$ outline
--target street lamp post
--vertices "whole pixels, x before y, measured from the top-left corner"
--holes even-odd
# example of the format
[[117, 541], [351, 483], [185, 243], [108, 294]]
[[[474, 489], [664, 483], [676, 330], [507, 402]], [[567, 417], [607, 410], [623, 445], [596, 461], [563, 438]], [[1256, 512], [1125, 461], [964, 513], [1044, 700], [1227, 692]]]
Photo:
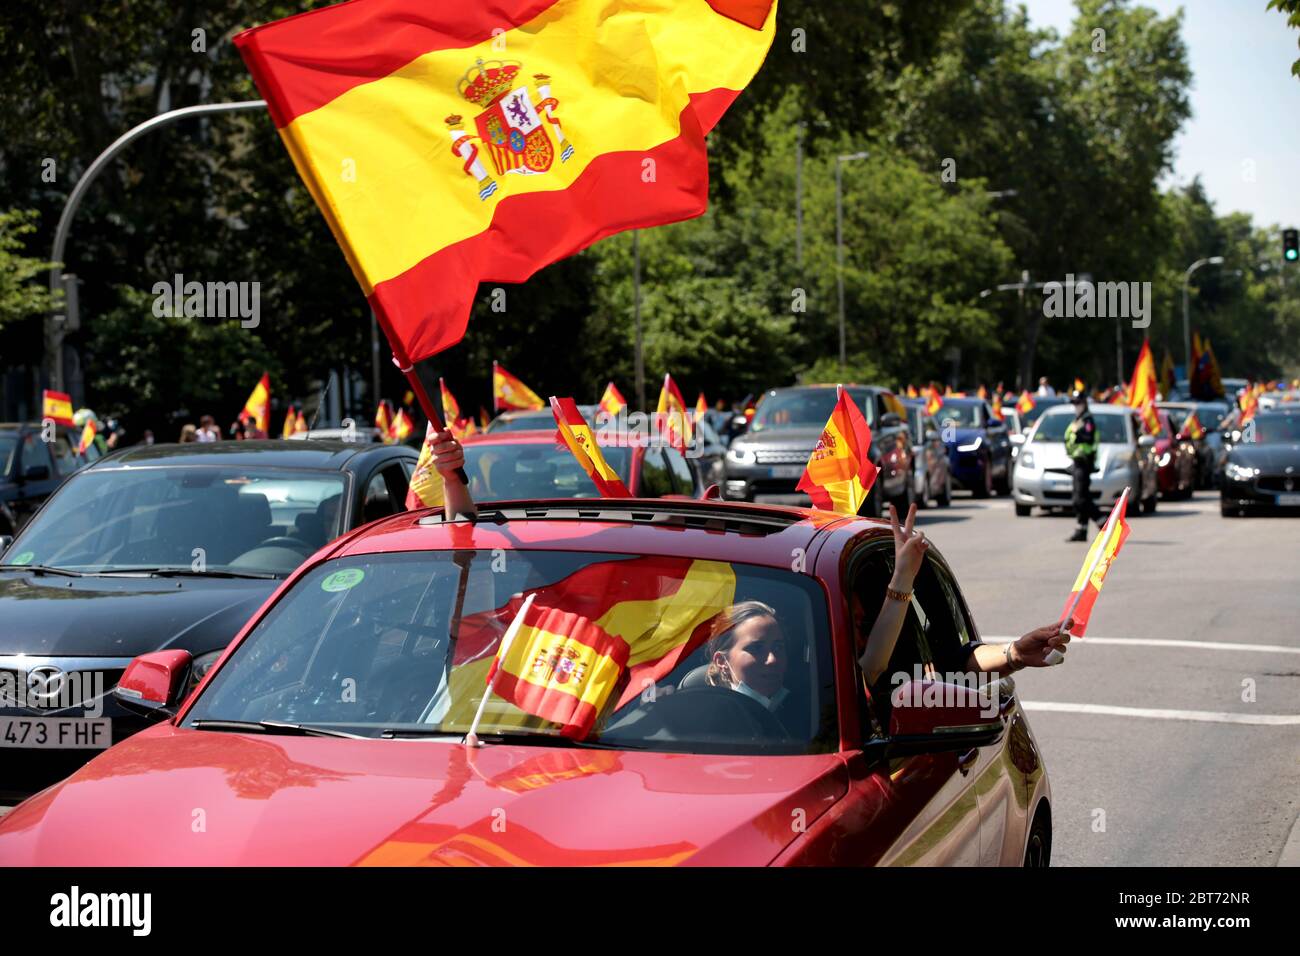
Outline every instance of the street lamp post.
[[[199, 115], [266, 108], [264, 99], [225, 103], [203, 104], [173, 110], [156, 115], [123, 134], [94, 159], [71, 192], [56, 227], [51, 258], [52, 265], [49, 278], [51, 292], [59, 290], [63, 283], [60, 273], [72, 219], [90, 185], [114, 157], [137, 138], [154, 129], [187, 118]], [[52, 389], [64, 391], [62, 354], [63, 334], [59, 316], [51, 314], [46, 320], [45, 337], [46, 365]]]
[[836, 187], [836, 226], [838, 314], [839, 322], [839, 360], [841, 368], [846, 367], [846, 337], [844, 281], [842, 185], [842, 164], [846, 162], [865, 159], [869, 156], [868, 152], [863, 151], [836, 157], [835, 171]]
[[1193, 263], [1185, 272], [1183, 286], [1183, 314], [1186, 372], [1189, 389], [1191, 385], [1193, 369], [1191, 363], [1189, 304], [1189, 285], [1191, 277], [1198, 269], [1205, 265], [1221, 265], [1225, 258], [1219, 255], [1200, 259]]

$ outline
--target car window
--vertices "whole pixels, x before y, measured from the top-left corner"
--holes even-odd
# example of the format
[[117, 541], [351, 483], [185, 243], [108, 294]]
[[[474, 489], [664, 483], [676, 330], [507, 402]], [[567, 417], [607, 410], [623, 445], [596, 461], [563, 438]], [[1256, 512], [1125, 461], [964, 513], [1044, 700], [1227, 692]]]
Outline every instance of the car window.
[[59, 475], [68, 475], [82, 467], [86, 464], [86, 459], [77, 453], [76, 449], [65, 434], [57, 432], [53, 446], [53, 454], [58, 464]]
[[970, 404], [944, 403], [935, 416], [943, 426], [975, 428], [983, 427], [985, 421], [981, 406]]
[[[214, 570], [254, 570], [286, 573], [339, 533], [339, 507], [344, 490], [343, 476], [271, 470], [254, 471], [210, 466], [83, 470], [70, 477], [23, 531], [10, 554], [32, 553], [30, 562], [91, 573], [147, 567], [192, 568], [201, 556], [203, 567]], [[279, 538], [273, 547], [261, 548], [262, 542]]]
[[363, 495], [361, 513], [361, 523], [367, 523], [393, 514], [399, 509], [395, 503], [389, 489], [387, 477], [383, 470], [374, 474], [367, 484]]
[[677, 449], [669, 447], [663, 450], [666, 459], [671, 472], [675, 493], [680, 495], [695, 496], [694, 477], [691, 467], [684, 457]]
[[640, 486], [637, 492], [637, 497], [656, 498], [675, 493], [671, 477], [661, 447], [652, 446], [646, 449], [641, 465]]
[[[185, 717], [187, 726], [204, 719], [291, 721], [378, 737], [386, 730], [462, 736], [483, 704], [479, 734], [575, 736], [580, 722], [588, 740], [620, 749], [709, 753], [805, 753], [834, 751], [838, 740], [826, 597], [813, 579], [790, 571], [684, 557], [512, 550], [504, 562], [490, 551], [409, 552], [352, 556], [322, 563], [303, 576], [249, 633]], [[728, 619], [754, 603], [780, 627], [782, 669], [766, 705], [712, 676], [710, 638], [728, 641]], [[501, 638], [519, 613], [526, 594], [535, 600], [502, 661]], [[545, 700], [526, 685], [532, 680], [549, 689]]]
[[[1093, 414], [1097, 429], [1098, 443], [1110, 443], [1127, 444], [1131, 442], [1124, 415], [1111, 413]], [[1055, 413], [1043, 417], [1031, 439], [1034, 443], [1053, 442], [1063, 442], [1068, 425], [1074, 418], [1073, 413]]]
[[[464, 446], [466, 471], [470, 482], [469, 489], [473, 498], [480, 501], [546, 498], [588, 498], [600, 496], [597, 488], [568, 449], [549, 441], [542, 443], [501, 443], [472, 441]], [[628, 482], [632, 448], [624, 446], [602, 446], [601, 451], [606, 461], [624, 481]]]
[[[973, 633], [950, 580], [945, 582], [946, 572], [931, 558], [927, 558], [916, 578], [903, 625], [886, 669], [864, 693], [864, 677], [859, 671], [858, 681], [864, 728], [870, 732], [887, 732], [891, 713], [890, 694], [905, 683], [916, 679], [963, 680], [973, 640]], [[855, 618], [856, 658], [866, 649], [866, 640], [885, 599], [886, 588], [893, 572], [892, 544], [872, 543], [854, 561], [851, 575]]]
[[[837, 401], [837, 394], [835, 388], [811, 388], [807, 389], [780, 390], [767, 395], [758, 407], [749, 430], [754, 433], [791, 428], [822, 428], [828, 421]], [[872, 392], [862, 389], [849, 389], [849, 393], [871, 428], [876, 426], [876, 403]]]
[[45, 467], [49, 469], [51, 477], [55, 474], [53, 461], [48, 444], [43, 441], [39, 432], [27, 432], [22, 438], [21, 467], [24, 473], [36, 467]]

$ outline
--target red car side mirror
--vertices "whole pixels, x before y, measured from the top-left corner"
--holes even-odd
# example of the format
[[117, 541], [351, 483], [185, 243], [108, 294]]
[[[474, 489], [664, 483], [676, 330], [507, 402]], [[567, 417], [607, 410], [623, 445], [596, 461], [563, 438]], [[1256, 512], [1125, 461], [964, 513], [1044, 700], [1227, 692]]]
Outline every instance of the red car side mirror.
[[140, 655], [130, 662], [114, 690], [115, 698], [124, 705], [139, 712], [171, 715], [184, 696], [192, 666], [192, 655], [186, 650], [167, 650]]
[[964, 750], [994, 744], [1000, 739], [1004, 729], [1000, 714], [1000, 702], [997, 690], [987, 685], [982, 693], [968, 686], [932, 680], [909, 681], [898, 687], [891, 694], [890, 732], [888, 749], [890, 756], [896, 756]]

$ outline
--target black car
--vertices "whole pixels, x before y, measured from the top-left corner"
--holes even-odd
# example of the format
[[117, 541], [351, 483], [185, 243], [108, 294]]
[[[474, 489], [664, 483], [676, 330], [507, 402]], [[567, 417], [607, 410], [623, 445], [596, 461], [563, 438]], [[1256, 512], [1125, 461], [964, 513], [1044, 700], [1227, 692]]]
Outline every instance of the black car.
[[404, 509], [407, 485], [419, 455], [407, 447], [298, 440], [138, 446], [107, 455], [66, 481], [0, 557], [0, 796], [29, 795], [70, 773], [103, 749], [148, 725], [148, 721], [116, 705], [112, 691], [125, 666], [137, 655], [154, 650], [185, 650], [195, 657], [189, 680], [196, 682], [249, 617], [305, 558], [345, 531]]
[[1259, 511], [1279, 512], [1300, 510], [1300, 415], [1281, 412], [1258, 413], [1243, 431], [1242, 440], [1232, 445], [1226, 455], [1220, 479], [1222, 515], [1226, 517], [1240, 516]]
[[[795, 489], [837, 401], [836, 385], [812, 385], [769, 390], [760, 400], [747, 431], [732, 439], [724, 460], [722, 493], [725, 499], [755, 501], [759, 496], [771, 500], [796, 496], [794, 503], [808, 504], [808, 498]], [[914, 450], [906, 420], [907, 408], [891, 391], [877, 386], [844, 386], [863, 415], [873, 435], [868, 458], [880, 469], [862, 513], [879, 517], [883, 501], [894, 503], [903, 513], [916, 497], [912, 480]]]
[[93, 445], [83, 453], [77, 453], [79, 438], [72, 428], [54, 425], [47, 428], [40, 423], [0, 423], [0, 548], [5, 537], [14, 535], [66, 478], [100, 456], [99, 449]]

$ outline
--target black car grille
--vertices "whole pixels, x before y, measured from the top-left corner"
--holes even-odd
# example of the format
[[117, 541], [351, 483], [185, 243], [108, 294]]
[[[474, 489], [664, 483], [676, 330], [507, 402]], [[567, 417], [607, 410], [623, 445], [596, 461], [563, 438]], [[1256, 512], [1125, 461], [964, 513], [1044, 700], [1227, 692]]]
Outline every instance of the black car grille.
[[1300, 477], [1294, 476], [1262, 476], [1256, 479], [1256, 486], [1259, 490], [1284, 493], [1300, 491]]

